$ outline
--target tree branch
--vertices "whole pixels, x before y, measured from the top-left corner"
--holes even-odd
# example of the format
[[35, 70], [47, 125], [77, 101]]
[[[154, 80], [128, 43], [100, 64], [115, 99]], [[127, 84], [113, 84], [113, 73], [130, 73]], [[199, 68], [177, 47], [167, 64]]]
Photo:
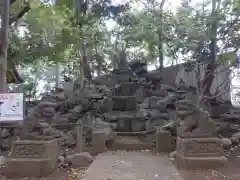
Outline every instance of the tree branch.
[[21, 18], [31, 9], [29, 4], [27, 4], [22, 8], [24, 9], [19, 10], [21, 11], [17, 13], [17, 14], [10, 18], [9, 23], [9, 25], [11, 25], [19, 19]]

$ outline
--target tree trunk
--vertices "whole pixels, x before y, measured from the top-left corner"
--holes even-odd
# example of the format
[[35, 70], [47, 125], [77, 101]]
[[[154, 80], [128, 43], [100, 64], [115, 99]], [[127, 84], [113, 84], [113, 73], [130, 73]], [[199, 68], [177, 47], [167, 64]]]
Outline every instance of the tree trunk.
[[60, 64], [61, 63], [57, 62], [56, 67], [56, 88], [60, 88]]
[[1, 28], [0, 31], [0, 92], [2, 93], [7, 91], [7, 82], [6, 78], [7, 64], [7, 56], [8, 42], [8, 38], [9, 20], [9, 15], [10, 7], [9, 0], [1, 0], [0, 5]]
[[[80, 86], [80, 88], [83, 88], [84, 82], [84, 71], [83, 66], [84, 68], [84, 64], [83, 60], [87, 61], [86, 51], [85, 42], [83, 35], [82, 30], [80, 36], [82, 36], [83, 38], [81, 41], [79, 38], [78, 47], [79, 45], [77, 54], [79, 59], [79, 72], [77, 81], [79, 81], [78, 83]], [[74, 7], [73, 5], [75, 12], [75, 17], [78, 21], [79, 17], [80, 16], [84, 16], [86, 15], [87, 5], [86, 7], [87, 1], [88, 0], [74, 0]], [[81, 23], [79, 22], [77, 22], [77, 25], [80, 25], [80, 29], [81, 27]]]
[[95, 55], [97, 67], [96, 71], [97, 69], [97, 76], [100, 76], [101, 74], [101, 62], [99, 62], [98, 57], [98, 51], [96, 43], [95, 46]]
[[[210, 46], [211, 54], [211, 60], [209, 64], [207, 66], [205, 70], [205, 73], [202, 84], [202, 94], [206, 96], [210, 96], [211, 94], [210, 90], [215, 76], [214, 77], [214, 73], [217, 67], [216, 63], [217, 49], [217, 32], [218, 20], [216, 19], [218, 14], [219, 8], [220, 8], [219, 6], [220, 2], [217, 7], [217, 0], [212, 0], [212, 10], [211, 15], [212, 19], [211, 28], [211, 42]], [[204, 98], [202, 98], [206, 100], [208, 99]]]
[[160, 5], [160, 27], [158, 29], [158, 41], [159, 39], [158, 48], [159, 60], [159, 64], [160, 66], [159, 67], [161, 73], [163, 69], [164, 54], [163, 51], [164, 51], [163, 46], [163, 22], [164, 24], [163, 17], [163, 8], [166, 1], [167, 0], [162, 0], [161, 4]]

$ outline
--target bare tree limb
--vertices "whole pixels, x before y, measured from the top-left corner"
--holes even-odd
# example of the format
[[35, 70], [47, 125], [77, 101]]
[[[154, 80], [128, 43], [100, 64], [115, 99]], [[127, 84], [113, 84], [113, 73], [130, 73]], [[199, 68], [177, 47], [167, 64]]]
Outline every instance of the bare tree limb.
[[23, 17], [28, 11], [29, 13], [30, 8], [31, 9], [29, 4], [28, 3], [22, 8], [24, 9], [19, 10], [21, 11], [17, 13], [17, 14], [10, 18], [9, 23], [9, 25], [11, 25], [19, 19]]

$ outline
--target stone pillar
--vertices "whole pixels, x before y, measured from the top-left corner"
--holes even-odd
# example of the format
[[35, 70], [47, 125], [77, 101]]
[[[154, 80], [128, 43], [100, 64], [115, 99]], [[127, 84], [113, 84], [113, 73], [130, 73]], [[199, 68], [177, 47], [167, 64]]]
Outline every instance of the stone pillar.
[[107, 133], [104, 131], [94, 131], [92, 134], [92, 150], [94, 154], [102, 153], [106, 151], [106, 145], [107, 137]]
[[77, 140], [76, 144], [76, 148], [78, 152], [82, 152], [84, 147], [83, 132], [83, 126], [80, 121], [79, 119], [78, 124], [76, 127], [77, 133], [76, 142]]
[[156, 151], [159, 152], [171, 152], [172, 150], [172, 137], [169, 131], [159, 130], [156, 133]]
[[221, 140], [219, 138], [213, 137], [178, 137], [177, 140], [177, 149], [176, 160], [177, 166], [181, 169], [193, 169], [206, 168], [210, 169], [212, 168], [216, 168], [223, 165], [227, 162], [227, 158], [224, 156], [223, 151], [221, 144]]
[[20, 140], [18, 141], [13, 142], [11, 150], [11, 154], [7, 159], [7, 165], [5, 171], [5, 175], [8, 177], [12, 178], [19, 177], [17, 178], [34, 177], [32, 178], [39, 177], [43, 177], [48, 175], [54, 171], [57, 167], [57, 163], [59, 150], [57, 142], [57, 140], [45, 141]]

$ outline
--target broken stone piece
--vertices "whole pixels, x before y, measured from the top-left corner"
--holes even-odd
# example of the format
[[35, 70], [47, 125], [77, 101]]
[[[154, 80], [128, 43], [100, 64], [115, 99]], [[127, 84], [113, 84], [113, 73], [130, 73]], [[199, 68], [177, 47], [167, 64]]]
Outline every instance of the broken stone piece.
[[225, 149], [230, 149], [232, 144], [231, 140], [228, 138], [223, 138], [221, 139], [222, 143], [222, 147]]
[[69, 161], [69, 162], [73, 168], [82, 167], [86, 167], [92, 163], [93, 159], [93, 157], [87, 152], [81, 152], [83, 153], [73, 154], [75, 155], [70, 155], [66, 157], [66, 160]]

